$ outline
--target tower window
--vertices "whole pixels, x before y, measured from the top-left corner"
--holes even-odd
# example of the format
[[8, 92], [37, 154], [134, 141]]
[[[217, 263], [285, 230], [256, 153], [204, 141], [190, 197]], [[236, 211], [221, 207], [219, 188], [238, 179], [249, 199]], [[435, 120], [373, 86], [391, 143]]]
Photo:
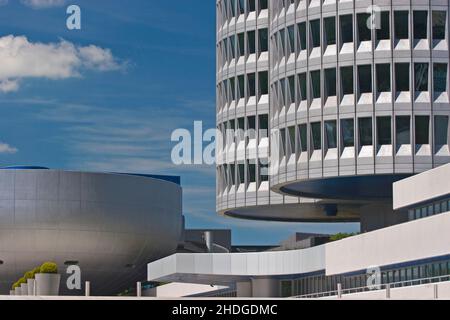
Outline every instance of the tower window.
[[357, 15], [358, 31], [359, 42], [366, 41], [370, 41], [371, 39], [371, 31], [368, 27], [367, 25], [367, 21], [369, 21], [370, 17], [371, 16], [367, 13], [361, 13]]
[[335, 17], [326, 17], [328, 18], [324, 18], [325, 37], [325, 41], [326, 45], [332, 45], [336, 44], [336, 36], [335, 21]]
[[377, 90], [377, 92], [390, 92], [391, 90], [391, 77], [390, 64], [377, 64], [376, 67]]
[[341, 75], [342, 91], [343, 95], [353, 94], [354, 92], [353, 73], [353, 69], [352, 65], [347, 67], [341, 67]]
[[359, 118], [359, 123], [358, 121], [359, 127], [359, 134], [360, 146], [369, 146], [373, 145], [372, 128], [372, 118]]
[[441, 63], [435, 63], [433, 69], [433, 78], [434, 92], [440, 93], [441, 92], [446, 92], [447, 90], [447, 64]]
[[358, 73], [359, 89], [361, 94], [364, 93], [368, 93], [372, 92], [372, 80], [371, 69], [371, 65], [361, 65], [359, 66], [358, 67]]
[[433, 23], [432, 21], [433, 31], [433, 40], [441, 40], [445, 39], [446, 33], [446, 11], [433, 11], [432, 13], [432, 17]]
[[396, 91], [399, 92], [405, 91], [409, 91], [409, 78], [410, 80], [409, 71], [409, 63], [396, 63], [395, 66]]
[[349, 147], [354, 147], [355, 143], [354, 142], [354, 120], [352, 119], [342, 119], [341, 122], [343, 146], [344, 148]]
[[384, 145], [391, 145], [392, 143], [391, 119], [391, 117], [378, 117], [377, 120], [377, 138], [378, 144], [379, 146]]
[[414, 64], [415, 78], [415, 91], [417, 92], [428, 91], [428, 63], [416, 63]]
[[311, 21], [310, 20], [311, 40], [311, 45], [313, 48], [318, 47], [320, 47], [320, 19], [315, 20]]
[[380, 13], [380, 24], [379, 29], [376, 29], [376, 34], [377, 40], [385, 40], [390, 39], [390, 22], [389, 11], [384, 11]]
[[427, 22], [428, 12], [426, 11], [414, 11], [413, 13], [414, 29], [414, 39], [426, 39], [427, 37], [428, 24]]
[[326, 142], [328, 149], [333, 149], [337, 148], [337, 134], [336, 121], [332, 120], [334, 121], [325, 121], [324, 123], [326, 138]]
[[396, 118], [396, 140], [397, 148], [398, 148], [403, 145], [410, 145], [411, 143], [411, 127], [410, 129], [411, 124], [410, 117], [408, 116], [399, 116], [397, 117]]
[[321, 138], [321, 123], [319, 122], [315, 122], [317, 123], [312, 123], [311, 126], [312, 142], [314, 151], [315, 150], [320, 150], [322, 149]]
[[318, 71], [312, 71], [311, 74], [311, 86], [313, 100], [321, 97], [320, 86], [320, 70], [316, 70]]
[[409, 12], [407, 11], [395, 11], [394, 14], [395, 39], [408, 39], [409, 37]]
[[349, 43], [353, 42], [353, 30], [352, 15], [343, 15], [341, 16], [340, 17], [340, 21], [341, 35], [342, 43]]
[[445, 145], [448, 145], [448, 127], [449, 117], [447, 116], [435, 116], [435, 148], [437, 149]]
[[430, 126], [430, 121], [429, 116], [416, 116], [415, 119], [415, 133], [416, 145], [427, 145], [429, 144]]
[[335, 68], [325, 69], [325, 88], [326, 96], [328, 97], [332, 96], [336, 96], [336, 70]]

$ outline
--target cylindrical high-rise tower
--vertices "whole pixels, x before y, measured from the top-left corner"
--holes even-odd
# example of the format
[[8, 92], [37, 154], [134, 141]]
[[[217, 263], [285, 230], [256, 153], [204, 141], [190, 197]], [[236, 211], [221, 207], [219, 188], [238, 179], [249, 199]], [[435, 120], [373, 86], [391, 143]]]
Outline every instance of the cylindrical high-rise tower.
[[[389, 208], [393, 181], [439, 166], [450, 161], [449, 134], [450, 105], [448, 91], [449, 42], [448, 37], [448, 1], [410, 0], [375, 0], [371, 1], [313, 0], [218, 0], [217, 5], [218, 16], [217, 65], [217, 117], [218, 129], [226, 134], [218, 149], [218, 183], [217, 204], [219, 212], [238, 217], [298, 221], [353, 221], [363, 219], [374, 228], [399, 220]], [[229, 129], [270, 129], [267, 136], [230, 135]], [[383, 210], [387, 207], [386, 216], [380, 220], [364, 217]], [[260, 174], [268, 162], [271, 169], [270, 176]]]

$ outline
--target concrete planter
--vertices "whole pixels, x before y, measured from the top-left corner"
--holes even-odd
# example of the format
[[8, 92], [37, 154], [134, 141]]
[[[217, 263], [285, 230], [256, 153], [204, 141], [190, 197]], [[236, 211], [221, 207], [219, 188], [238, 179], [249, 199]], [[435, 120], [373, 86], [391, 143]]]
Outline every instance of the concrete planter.
[[26, 284], [21, 284], [21, 290], [22, 296], [27, 296], [28, 294], [28, 285]]
[[10, 290], [10, 296], [14, 296], [15, 294], [15, 290]]
[[36, 292], [37, 296], [55, 296], [59, 295], [59, 289], [60, 285], [61, 275], [57, 274], [44, 274], [40, 273], [42, 274], [37, 274], [35, 275], [36, 287]]
[[21, 296], [21, 287], [17, 287], [16, 289], [15, 287], [15, 295], [17, 296]]
[[34, 289], [35, 284], [35, 280], [33, 279], [27, 279], [28, 291], [28, 295], [30, 296], [34, 296], [35, 294], [33, 289]]

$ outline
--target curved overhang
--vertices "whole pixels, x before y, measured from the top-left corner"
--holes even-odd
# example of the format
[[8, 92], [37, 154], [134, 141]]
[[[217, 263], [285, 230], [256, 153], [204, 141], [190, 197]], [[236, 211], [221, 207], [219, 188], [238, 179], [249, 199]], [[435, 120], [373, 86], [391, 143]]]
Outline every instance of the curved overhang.
[[273, 204], [235, 208], [223, 210], [218, 213], [229, 217], [250, 220], [286, 222], [323, 223], [334, 223], [357, 222], [361, 221], [359, 213], [362, 203], [331, 202], [314, 200], [306, 203], [284, 204]]
[[325, 178], [306, 180], [298, 180], [274, 186], [272, 190], [286, 195], [310, 198], [317, 198], [339, 200], [377, 201], [384, 201], [392, 199], [393, 190], [392, 187], [393, 183], [402, 180], [411, 176], [411, 174], [387, 174], [385, 175], [375, 175], [353, 176]]

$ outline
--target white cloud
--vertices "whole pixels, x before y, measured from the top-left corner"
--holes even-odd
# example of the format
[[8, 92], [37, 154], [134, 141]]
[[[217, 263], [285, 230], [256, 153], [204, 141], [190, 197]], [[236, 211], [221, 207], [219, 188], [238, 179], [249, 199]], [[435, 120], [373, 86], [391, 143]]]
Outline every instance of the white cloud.
[[66, 3], [66, 0], [21, 0], [22, 3], [27, 6], [31, 7], [35, 9], [39, 9], [46, 8], [62, 6]]
[[18, 152], [18, 149], [10, 146], [9, 144], [4, 143], [0, 142], [0, 154], [14, 154]]
[[124, 66], [117, 61], [109, 49], [104, 49], [94, 45], [84, 46], [86, 47], [78, 46], [68, 41], [62, 40], [56, 43], [47, 43], [31, 42], [24, 36], [19, 36], [9, 35], [0, 38], [0, 74], [0, 92], [6, 92], [17, 91], [19, 88], [19, 80], [23, 78], [46, 78], [54, 80], [71, 78], [80, 76], [82, 69], [102, 71], [111, 71], [120, 69]]

